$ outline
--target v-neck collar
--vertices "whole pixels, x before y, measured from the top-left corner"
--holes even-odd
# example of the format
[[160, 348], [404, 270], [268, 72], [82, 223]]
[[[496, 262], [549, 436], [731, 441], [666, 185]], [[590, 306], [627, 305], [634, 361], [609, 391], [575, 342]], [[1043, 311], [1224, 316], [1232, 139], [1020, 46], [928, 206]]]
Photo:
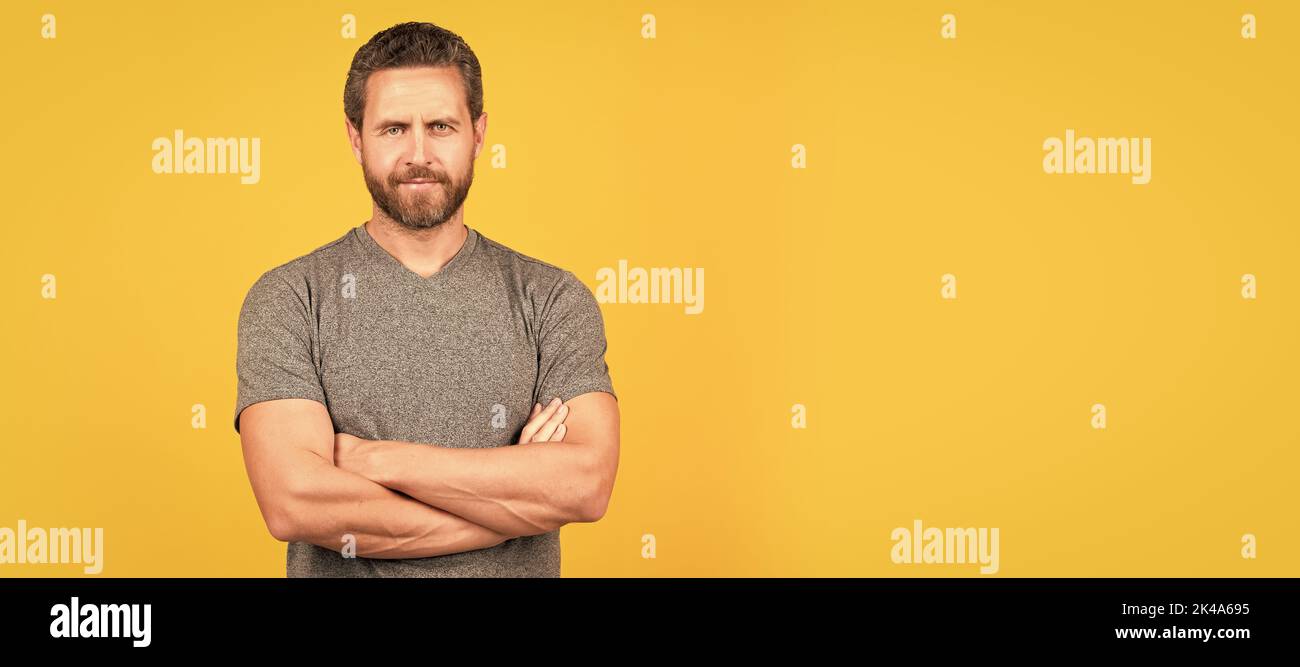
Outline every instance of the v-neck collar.
[[475, 229], [466, 224], [467, 234], [459, 251], [439, 270], [426, 278], [407, 267], [376, 242], [366, 230], [364, 222], [354, 228], [353, 232], [367, 252], [382, 264], [416, 282], [427, 285], [441, 284], [446, 281], [449, 275], [465, 263], [476, 247], [479, 234]]

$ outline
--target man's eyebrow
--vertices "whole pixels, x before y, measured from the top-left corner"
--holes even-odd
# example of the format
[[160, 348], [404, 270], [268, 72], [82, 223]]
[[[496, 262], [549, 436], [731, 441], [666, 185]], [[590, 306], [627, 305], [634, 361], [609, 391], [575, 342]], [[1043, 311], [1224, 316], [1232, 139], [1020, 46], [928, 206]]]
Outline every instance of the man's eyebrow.
[[[426, 121], [425, 125], [446, 124], [457, 128], [460, 124], [455, 117], [440, 117]], [[410, 125], [409, 120], [393, 119], [379, 121], [378, 126], [383, 127], [398, 126], [405, 127]]]

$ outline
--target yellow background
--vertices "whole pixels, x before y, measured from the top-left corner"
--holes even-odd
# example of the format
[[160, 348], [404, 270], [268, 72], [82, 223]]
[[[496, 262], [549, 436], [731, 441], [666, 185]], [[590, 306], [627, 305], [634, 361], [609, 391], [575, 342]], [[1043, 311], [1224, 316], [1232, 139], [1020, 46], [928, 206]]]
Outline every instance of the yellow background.
[[[686, 316], [682, 304], [604, 304], [610, 369], [624, 419], [621, 467], [607, 517], [563, 528], [564, 576], [979, 576], [974, 565], [892, 565], [889, 534], [895, 526], [999, 527], [1001, 576], [1297, 576], [1298, 312], [1298, 2], [599, 2], [223, 2], [204, 7], [158, 2], [6, 2], [0, 16], [6, 95], [0, 112], [7, 221], [0, 285], [4, 299], [0, 526], [104, 527], [104, 576], [284, 576], [284, 549], [261, 524], [234, 429], [236, 318], [246, 290], [262, 272], [330, 241], [369, 218], [371, 202], [345, 137], [341, 95], [350, 58], [373, 33], [403, 20], [429, 20], [463, 35], [483, 62], [488, 143], [507, 146], [508, 168], [492, 169], [490, 150], [480, 156], [464, 220], [495, 240], [573, 271], [592, 288], [600, 266], [705, 267], [705, 312]], [[1127, 175], [1045, 175], [1041, 142], [1070, 128], [1081, 136], [1152, 137], [1152, 182], [1134, 186]], [[261, 137], [261, 183], [241, 186], [238, 175], [154, 175], [151, 142], [178, 129], [197, 137]], [[0, 565], [0, 576], [82, 576], [81, 565]], [[1241, 39], [1241, 14], [1258, 15], [1258, 40]], [[942, 274], [958, 276], [958, 299], [939, 299]], [[957, 15], [958, 39], [940, 39], [940, 16]], [[1092, 403], [1108, 406], [1108, 429], [1090, 428]], [[1258, 300], [1240, 298], [1243, 273], [1258, 276]], [[1259, 559], [1240, 557], [1242, 534], [1258, 536]], [[790, 428], [792, 404], [808, 406], [808, 429]], [[41, 299], [42, 274], [57, 275], [58, 299]], [[42, 40], [40, 16], [57, 15], [57, 39]], [[192, 404], [207, 405], [207, 429], [190, 428]], [[357, 39], [340, 37], [342, 14], [357, 15]], [[791, 145], [807, 146], [807, 169], [791, 169]], [[657, 39], [641, 39], [641, 16], [656, 15]], [[657, 537], [657, 559], [641, 558], [641, 535]]]

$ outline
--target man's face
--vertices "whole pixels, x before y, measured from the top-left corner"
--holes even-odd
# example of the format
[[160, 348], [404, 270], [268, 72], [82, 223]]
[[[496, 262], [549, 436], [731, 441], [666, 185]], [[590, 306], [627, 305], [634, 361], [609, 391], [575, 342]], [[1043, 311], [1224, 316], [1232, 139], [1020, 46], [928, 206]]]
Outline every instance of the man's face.
[[465, 90], [458, 72], [454, 67], [420, 68], [382, 70], [372, 73], [367, 82], [367, 97], [362, 129], [358, 130], [347, 123], [354, 153], [362, 166], [367, 187], [377, 207], [392, 220], [412, 230], [430, 229], [439, 226], [455, 215], [465, 201], [473, 179], [473, 162], [481, 149], [486, 127], [486, 113], [474, 122], [470, 119]]

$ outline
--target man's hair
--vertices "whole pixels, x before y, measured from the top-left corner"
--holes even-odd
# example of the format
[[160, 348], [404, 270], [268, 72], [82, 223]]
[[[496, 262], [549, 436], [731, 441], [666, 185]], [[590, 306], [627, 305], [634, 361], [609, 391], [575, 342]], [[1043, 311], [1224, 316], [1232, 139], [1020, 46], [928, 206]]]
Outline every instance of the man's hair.
[[455, 33], [428, 22], [405, 22], [390, 27], [376, 34], [355, 53], [347, 78], [344, 94], [344, 113], [355, 129], [361, 131], [366, 100], [366, 84], [371, 73], [383, 69], [456, 66], [460, 72], [472, 123], [478, 119], [483, 109], [483, 96], [481, 70], [478, 59], [465, 41]]

